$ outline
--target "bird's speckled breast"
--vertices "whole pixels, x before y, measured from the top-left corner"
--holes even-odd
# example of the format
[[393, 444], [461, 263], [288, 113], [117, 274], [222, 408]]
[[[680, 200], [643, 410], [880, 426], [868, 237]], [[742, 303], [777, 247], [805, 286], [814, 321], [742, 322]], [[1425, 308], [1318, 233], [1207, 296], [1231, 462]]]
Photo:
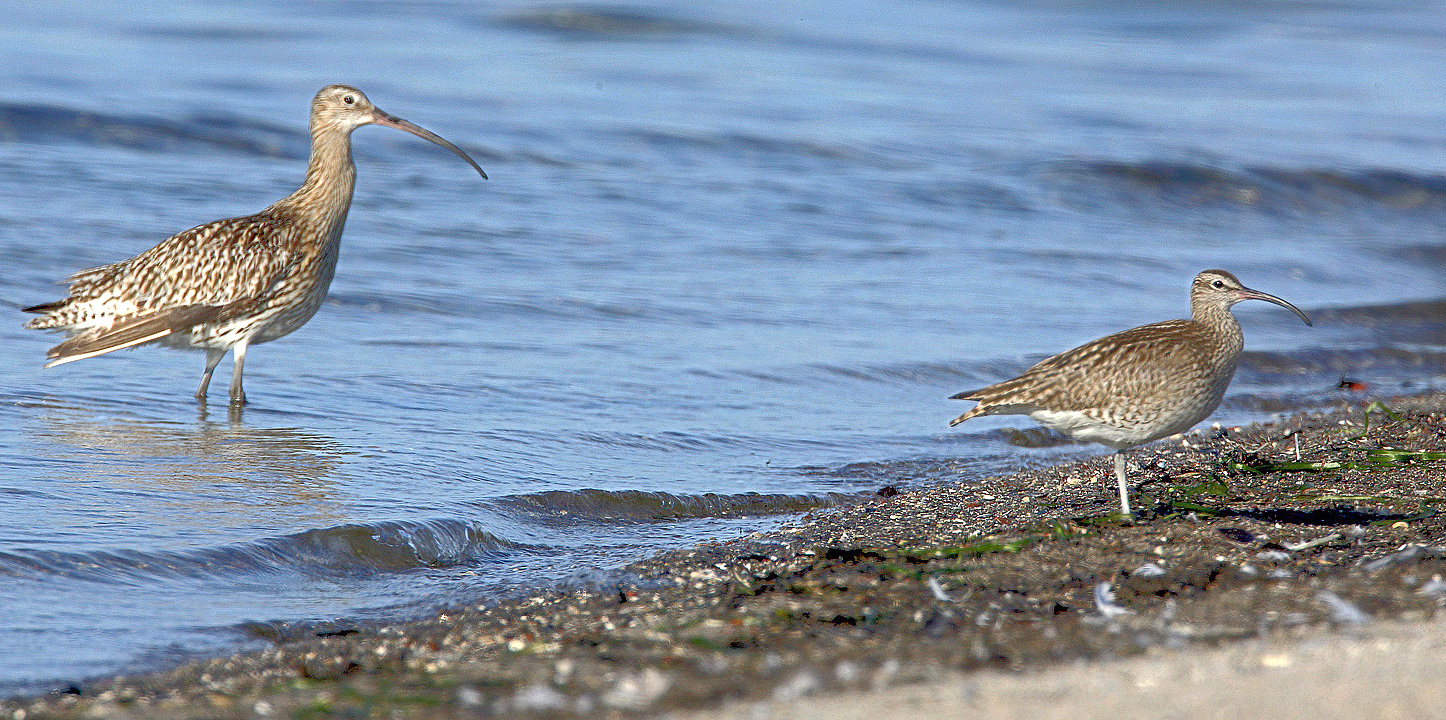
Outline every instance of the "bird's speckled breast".
[[[260, 324], [251, 341], [253, 344], [278, 339], [298, 329], [312, 318], [324, 302], [334, 277], [339, 255], [341, 229], [339, 224], [334, 231], [335, 237], [324, 245], [322, 252], [304, 264], [294, 288], [289, 288], [286, 293], [288, 301], [279, 303], [280, 309], [275, 315]], [[320, 265], [314, 271], [306, 265]]]

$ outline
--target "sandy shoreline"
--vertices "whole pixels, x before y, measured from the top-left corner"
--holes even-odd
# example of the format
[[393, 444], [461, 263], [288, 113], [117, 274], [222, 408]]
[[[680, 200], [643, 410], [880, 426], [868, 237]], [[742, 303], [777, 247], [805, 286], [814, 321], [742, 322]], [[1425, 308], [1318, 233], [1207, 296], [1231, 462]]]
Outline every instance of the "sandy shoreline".
[[489, 606], [457, 609], [435, 619], [288, 642], [267, 650], [187, 664], [171, 671], [90, 683], [78, 694], [0, 702], [0, 717], [738, 717], [882, 716], [1101, 717], [1156, 707], [1176, 718], [1257, 715], [1275, 701], [1281, 717], [1363, 716], [1331, 712], [1368, 703], [1366, 717], [1428, 717], [1441, 701], [1446, 627], [1435, 617], [1446, 599], [1446, 465], [1446, 397], [1439, 395], [1387, 400], [1390, 412], [1361, 407], [1157, 443], [1136, 454], [1131, 472], [1142, 513], [1133, 523], [1112, 515], [1108, 456], [961, 485], [932, 488], [811, 515], [775, 533], [660, 555], [630, 566], [631, 578], [614, 587], [546, 591]]
[[872, 691], [851, 691], [804, 698], [730, 703], [722, 708], [665, 715], [674, 720], [766, 720], [772, 718], [802, 720], [917, 720], [947, 718], [1042, 720], [1101, 720], [1126, 717], [1215, 718], [1271, 718], [1275, 720], [1319, 720], [1325, 718], [1372, 718], [1376, 720], [1417, 720], [1446, 716], [1446, 621], [1435, 619], [1415, 623], [1387, 622], [1315, 632], [1305, 637], [1255, 639], [1211, 649], [1155, 650], [1138, 657], [1109, 661], [1060, 665], [1026, 672], [989, 671], [946, 674], [940, 678]]

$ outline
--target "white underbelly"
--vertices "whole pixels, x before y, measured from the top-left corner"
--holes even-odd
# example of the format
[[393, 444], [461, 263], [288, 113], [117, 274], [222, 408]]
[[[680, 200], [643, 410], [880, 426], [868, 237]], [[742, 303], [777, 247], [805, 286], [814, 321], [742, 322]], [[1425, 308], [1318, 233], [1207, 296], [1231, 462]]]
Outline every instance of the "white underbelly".
[[1144, 416], [1125, 417], [1078, 411], [1037, 410], [1028, 415], [1035, 421], [1078, 440], [1100, 443], [1115, 449], [1126, 449], [1188, 430], [1209, 415], [1215, 409], [1213, 404], [1207, 407], [1201, 406], [1179, 409], [1174, 412]]

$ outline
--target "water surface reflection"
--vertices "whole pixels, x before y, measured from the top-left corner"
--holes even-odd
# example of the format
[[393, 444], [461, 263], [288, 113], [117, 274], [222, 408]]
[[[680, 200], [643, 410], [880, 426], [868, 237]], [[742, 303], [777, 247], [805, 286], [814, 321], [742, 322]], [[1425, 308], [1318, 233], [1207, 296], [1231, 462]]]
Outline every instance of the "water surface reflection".
[[[287, 427], [261, 427], [250, 425], [235, 411], [224, 420], [210, 420], [203, 411], [195, 424], [110, 416], [56, 407], [42, 416], [44, 423], [36, 433], [39, 446], [52, 455], [45, 464], [53, 469], [53, 482], [101, 491], [89, 497], [93, 509], [113, 517], [129, 516], [177, 529], [219, 531], [236, 530], [251, 538], [258, 529], [266, 534], [296, 528], [323, 527], [343, 522], [348, 516], [336, 493], [335, 472], [354, 453], [333, 439], [310, 431]], [[104, 513], [107, 504], [113, 504], [112, 513]]]

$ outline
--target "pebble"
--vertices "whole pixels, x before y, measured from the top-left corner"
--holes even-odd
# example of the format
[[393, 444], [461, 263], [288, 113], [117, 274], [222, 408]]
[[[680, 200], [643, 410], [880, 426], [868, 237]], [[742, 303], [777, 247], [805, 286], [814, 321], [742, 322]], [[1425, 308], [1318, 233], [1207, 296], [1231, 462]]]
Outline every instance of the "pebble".
[[617, 681], [613, 688], [603, 694], [600, 698], [603, 704], [613, 708], [631, 710], [643, 710], [650, 706], [664, 694], [671, 684], [671, 678], [654, 668], [646, 668], [641, 673], [625, 675]]
[[561, 710], [567, 706], [567, 696], [545, 683], [537, 682], [528, 685], [517, 691], [512, 698], [512, 707], [516, 710], [530, 712]]

